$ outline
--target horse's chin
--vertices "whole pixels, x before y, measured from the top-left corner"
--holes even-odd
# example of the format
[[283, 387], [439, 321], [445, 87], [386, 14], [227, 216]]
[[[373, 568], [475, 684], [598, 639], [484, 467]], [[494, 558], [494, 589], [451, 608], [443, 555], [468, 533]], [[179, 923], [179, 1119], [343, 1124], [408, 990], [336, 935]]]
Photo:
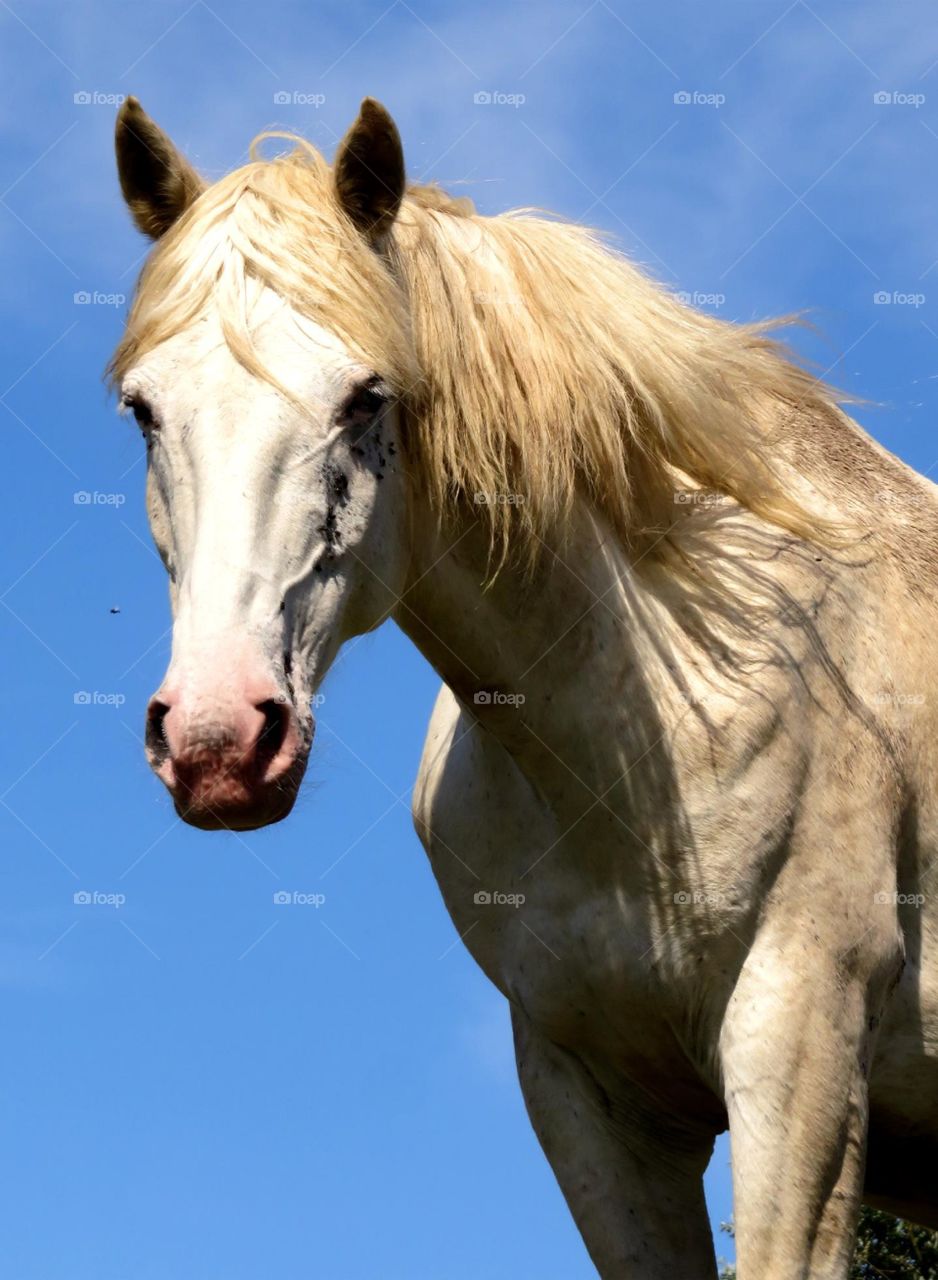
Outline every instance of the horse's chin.
[[286, 772], [274, 780], [262, 781], [226, 770], [217, 773], [205, 771], [187, 779], [184, 785], [176, 778], [163, 778], [171, 794], [177, 815], [189, 825], [201, 830], [251, 831], [280, 822], [290, 814], [294, 806], [305, 771], [306, 759], [304, 755], [297, 758]]
[[273, 799], [250, 804], [200, 804], [191, 800], [186, 803], [174, 799], [176, 814], [189, 825], [203, 831], [226, 830], [236, 832], [252, 831], [281, 822], [291, 814], [297, 793], [287, 796], [279, 795]]

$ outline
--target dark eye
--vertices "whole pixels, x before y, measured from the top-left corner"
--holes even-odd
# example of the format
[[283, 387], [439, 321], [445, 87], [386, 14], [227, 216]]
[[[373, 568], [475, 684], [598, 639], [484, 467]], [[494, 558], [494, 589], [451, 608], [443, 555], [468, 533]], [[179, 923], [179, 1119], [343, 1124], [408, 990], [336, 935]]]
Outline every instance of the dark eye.
[[155, 425], [152, 410], [148, 402], [138, 395], [129, 395], [122, 398], [122, 406], [133, 414], [137, 424], [143, 432], [149, 431]]
[[373, 378], [356, 389], [343, 406], [340, 416], [343, 421], [358, 424], [363, 424], [372, 420], [387, 406], [391, 397], [389, 388], [379, 378]]

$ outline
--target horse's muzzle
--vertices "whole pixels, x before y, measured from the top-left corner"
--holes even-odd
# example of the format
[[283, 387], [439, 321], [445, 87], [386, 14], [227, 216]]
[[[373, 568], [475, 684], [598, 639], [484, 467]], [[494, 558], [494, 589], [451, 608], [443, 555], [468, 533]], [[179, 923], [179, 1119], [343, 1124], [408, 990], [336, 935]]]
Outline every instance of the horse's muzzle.
[[146, 749], [149, 763], [170, 792], [178, 815], [186, 822], [203, 830], [251, 830], [282, 820], [291, 812], [305, 771], [312, 733], [312, 723], [304, 727], [287, 692], [273, 687], [253, 690], [253, 697], [234, 698], [230, 694], [221, 701], [195, 696], [180, 688], [164, 687], [152, 698], [147, 712]]

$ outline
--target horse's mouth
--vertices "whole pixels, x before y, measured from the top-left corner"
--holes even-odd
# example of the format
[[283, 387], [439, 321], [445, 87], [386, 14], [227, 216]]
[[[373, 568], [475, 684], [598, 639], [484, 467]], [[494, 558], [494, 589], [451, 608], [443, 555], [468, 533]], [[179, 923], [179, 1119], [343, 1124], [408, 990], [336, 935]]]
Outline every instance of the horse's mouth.
[[195, 786], [178, 784], [169, 788], [177, 815], [188, 824], [202, 830], [250, 831], [274, 824], [286, 818], [293, 809], [305, 769], [305, 758], [297, 761], [288, 773], [275, 781], [252, 786], [239, 779], [228, 777], [218, 782], [203, 777]]

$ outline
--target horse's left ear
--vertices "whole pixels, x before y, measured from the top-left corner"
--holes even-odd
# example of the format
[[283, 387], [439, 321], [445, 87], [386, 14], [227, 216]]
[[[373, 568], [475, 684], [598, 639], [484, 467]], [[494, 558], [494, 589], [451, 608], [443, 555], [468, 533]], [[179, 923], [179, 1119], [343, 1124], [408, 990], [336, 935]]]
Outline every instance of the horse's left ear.
[[405, 188], [405, 171], [402, 145], [396, 125], [387, 110], [373, 98], [364, 98], [358, 116], [339, 146], [334, 163], [334, 182], [339, 203], [359, 230], [368, 237], [377, 240], [387, 233], [399, 209]]
[[117, 117], [115, 136], [116, 158], [121, 189], [138, 229], [155, 240], [163, 235], [204, 190], [205, 184], [168, 137], [146, 113], [135, 96], [128, 96], [122, 104]]

